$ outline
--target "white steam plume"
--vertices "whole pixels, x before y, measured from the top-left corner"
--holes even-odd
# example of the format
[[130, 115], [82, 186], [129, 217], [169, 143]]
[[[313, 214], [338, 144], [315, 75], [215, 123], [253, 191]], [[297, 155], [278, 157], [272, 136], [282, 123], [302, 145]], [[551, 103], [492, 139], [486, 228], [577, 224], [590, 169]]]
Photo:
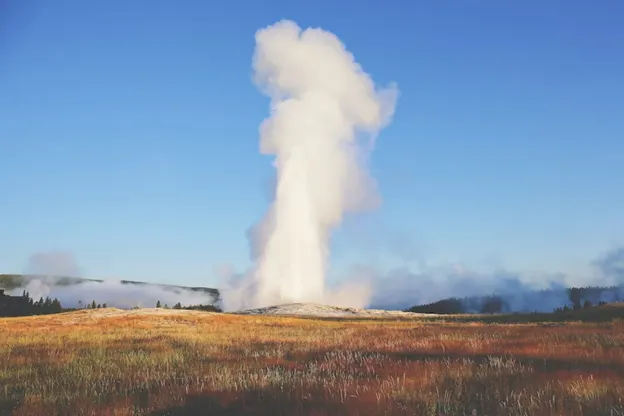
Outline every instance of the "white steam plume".
[[[301, 30], [293, 21], [281, 21], [256, 33], [256, 47], [253, 63], [256, 84], [271, 98], [271, 115], [260, 126], [260, 149], [263, 154], [275, 155], [274, 165], [277, 172], [277, 187], [273, 204], [263, 219], [252, 232], [252, 246], [255, 257], [255, 267], [236, 288], [243, 289], [244, 306], [234, 299], [233, 292], [224, 291], [225, 303], [231, 308], [244, 307], [259, 307], [288, 302], [328, 302], [335, 297], [324, 287], [328, 258], [328, 245], [331, 231], [341, 222], [345, 213], [374, 208], [378, 203], [375, 185], [365, 167], [367, 147], [358, 142], [358, 134], [365, 134], [372, 139], [391, 119], [398, 94], [395, 85], [379, 90], [335, 35], [320, 29]], [[358, 290], [354, 298], [347, 301], [340, 295], [341, 302], [361, 306], [368, 301], [369, 290]]]

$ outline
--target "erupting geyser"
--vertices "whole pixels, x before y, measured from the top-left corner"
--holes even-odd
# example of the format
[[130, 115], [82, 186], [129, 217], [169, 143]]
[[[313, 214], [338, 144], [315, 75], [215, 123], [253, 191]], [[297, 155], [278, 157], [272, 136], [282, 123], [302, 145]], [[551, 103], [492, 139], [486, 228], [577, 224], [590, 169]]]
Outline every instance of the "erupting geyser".
[[[253, 65], [256, 83], [271, 99], [271, 115], [260, 126], [260, 149], [263, 154], [275, 155], [274, 165], [277, 172], [277, 184], [274, 201], [264, 218], [252, 231], [252, 243], [256, 264], [243, 285], [247, 293], [239, 293], [245, 307], [261, 307], [279, 303], [302, 302], [330, 303], [332, 295], [325, 287], [325, 276], [328, 260], [328, 247], [331, 230], [340, 223], [345, 213], [376, 207], [378, 201], [375, 186], [365, 167], [368, 145], [361, 142], [364, 136], [372, 141], [380, 129], [390, 121], [398, 94], [396, 87], [377, 89], [369, 76], [361, 68], [336, 36], [319, 28], [302, 31], [293, 21], [282, 21], [257, 32]], [[362, 300], [354, 300], [354, 306], [361, 306]]]

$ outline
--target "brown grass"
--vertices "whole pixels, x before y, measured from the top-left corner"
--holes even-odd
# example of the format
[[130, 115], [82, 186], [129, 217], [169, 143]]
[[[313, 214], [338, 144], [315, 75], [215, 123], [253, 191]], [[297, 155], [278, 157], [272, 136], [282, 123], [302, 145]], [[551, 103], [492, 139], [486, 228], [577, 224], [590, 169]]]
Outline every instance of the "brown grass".
[[620, 320], [603, 323], [568, 323], [556, 325], [522, 324], [491, 325], [473, 322], [430, 322], [423, 320], [323, 320], [217, 314], [183, 311], [160, 313], [122, 313], [110, 309], [45, 316], [0, 319], [0, 413], [20, 415], [178, 415], [187, 414], [352, 415], [624, 415], [624, 323]]

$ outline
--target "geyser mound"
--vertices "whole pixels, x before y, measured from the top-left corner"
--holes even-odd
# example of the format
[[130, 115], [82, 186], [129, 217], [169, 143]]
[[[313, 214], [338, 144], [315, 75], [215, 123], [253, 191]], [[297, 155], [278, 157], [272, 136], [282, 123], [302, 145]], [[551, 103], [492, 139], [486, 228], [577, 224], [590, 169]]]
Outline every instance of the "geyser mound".
[[331, 303], [359, 307], [367, 306], [371, 293], [366, 282], [350, 283], [348, 289], [328, 290], [324, 284], [328, 263], [330, 234], [347, 213], [375, 208], [379, 201], [375, 185], [366, 168], [367, 157], [377, 134], [391, 119], [398, 93], [394, 86], [379, 90], [336, 36], [324, 30], [310, 28], [303, 31], [293, 21], [281, 21], [257, 32], [253, 65], [257, 86], [271, 98], [271, 115], [260, 125], [260, 150], [262, 154], [275, 156], [277, 183], [274, 201], [265, 216], [250, 232], [254, 266], [245, 276], [223, 292], [225, 309], [236, 310], [293, 302]]
[[355, 308], [342, 307], [311, 303], [291, 303], [261, 308], [251, 309], [238, 312], [239, 314], [262, 315], [289, 316], [312, 317], [411, 317], [422, 316], [419, 314], [410, 312]]

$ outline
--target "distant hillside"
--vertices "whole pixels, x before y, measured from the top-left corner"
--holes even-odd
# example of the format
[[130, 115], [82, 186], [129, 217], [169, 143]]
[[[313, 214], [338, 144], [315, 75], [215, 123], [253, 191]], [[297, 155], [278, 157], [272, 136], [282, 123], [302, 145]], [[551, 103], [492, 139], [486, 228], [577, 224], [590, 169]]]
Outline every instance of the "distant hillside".
[[[29, 275], [9, 274], [0, 274], [0, 287], [9, 291], [16, 289], [23, 288], [31, 281], [37, 279], [47, 282], [53, 283], [54, 286], [69, 286], [89, 282], [103, 283], [103, 280], [61, 276], [51, 277]], [[202, 287], [191, 287], [143, 282], [125, 280], [121, 280], [120, 284], [137, 285], [148, 285], [154, 287], [160, 287], [166, 289], [181, 289], [199, 292], [203, 292], [209, 294], [215, 298], [219, 297], [219, 289]]]
[[588, 287], [531, 291], [482, 296], [478, 296], [459, 298], [449, 298], [427, 304], [414, 306], [406, 310], [410, 312], [444, 314], [481, 313], [539, 312], [550, 312], [557, 309], [579, 309], [600, 304], [624, 301], [624, 287], [620, 286], [610, 287]]

